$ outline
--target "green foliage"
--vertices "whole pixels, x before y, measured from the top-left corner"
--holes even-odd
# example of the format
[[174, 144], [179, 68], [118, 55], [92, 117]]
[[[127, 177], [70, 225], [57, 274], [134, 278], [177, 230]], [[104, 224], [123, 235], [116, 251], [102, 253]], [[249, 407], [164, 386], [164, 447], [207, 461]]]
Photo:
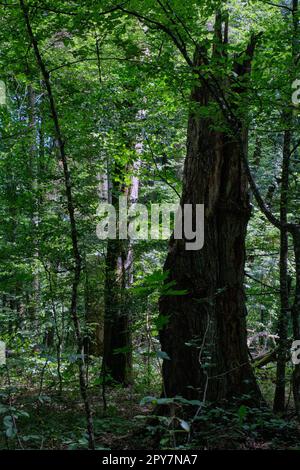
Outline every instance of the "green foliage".
[[[291, 109], [291, 78], [300, 74], [300, 60], [294, 65], [292, 55], [292, 22], [289, 10], [261, 1], [173, 0], [165, 12], [154, 0], [126, 2], [126, 8], [138, 14], [131, 17], [119, 9], [103, 14], [117, 3], [104, 1], [68, 3], [54, 0], [38, 5], [28, 0], [33, 30], [49, 72], [69, 165], [83, 271], [79, 282], [77, 314], [83, 331], [84, 344], [95, 347], [87, 362], [88, 391], [92, 398], [98, 449], [117, 447], [110, 435], [113, 428], [117, 438], [128, 433], [128, 443], [143, 411], [144, 419], [153, 407], [175, 409], [175, 416], [158, 416], [158, 425], [148, 425], [150, 439], [147, 444], [154, 446], [152, 437], [159, 433], [161, 448], [263, 446], [263, 440], [268, 440], [270, 447], [284, 448], [283, 432], [290, 447], [296, 447], [298, 437], [292, 420], [275, 417], [268, 411], [239, 405], [231, 409], [212, 407], [202, 399], [189, 401], [181, 397], [161, 398], [161, 362], [172, 360], [160, 347], [158, 337], [171, 318], [158, 313], [158, 301], [161, 296], [180, 298], [190, 292], [179, 289], [163, 266], [168, 248], [167, 240], [134, 242], [133, 284], [125, 289], [124, 306], [130, 313], [132, 348], [116, 348], [115, 354], [133, 352], [133, 382], [130, 391], [109, 390], [106, 417], [100, 397], [105, 383], [100, 374], [103, 345], [95, 337], [103, 326], [107, 244], [96, 237], [97, 213], [102, 186], [114, 184], [113, 196], [129, 187], [134, 176], [140, 180], [139, 203], [177, 202], [182, 187], [183, 165], [186, 149], [186, 125], [190, 113], [207, 120], [216, 133], [228, 128], [220, 108], [214, 101], [194, 106], [189, 99], [191, 90], [199, 86], [196, 69], [209, 84], [212, 76], [235, 106], [235, 113], [249, 130], [249, 160], [257, 183], [265, 199], [274, 190], [268, 203], [275, 215], [279, 217], [283, 134], [289, 125], [285, 116]], [[0, 5], [0, 76], [7, 88], [7, 106], [0, 106], [0, 337], [7, 344], [9, 378], [5, 368], [0, 368], [1, 448], [86, 448], [88, 443], [82, 409], [78, 404], [78, 364], [84, 358], [78, 347], [70, 310], [74, 269], [73, 251], [62, 166], [58, 158], [56, 136], [44, 83], [38, 68], [18, 3], [7, 2]], [[280, 305], [279, 301], [280, 285], [278, 259], [280, 235], [255, 206], [248, 227], [245, 288], [247, 297], [249, 353], [255, 356], [275, 347]], [[298, 221], [299, 194], [299, 110], [295, 107], [293, 132], [288, 205], [288, 221]], [[242, 64], [251, 33], [261, 33], [255, 53], [247, 93], [238, 93], [242, 84], [232, 66]], [[266, 401], [271, 404], [274, 395], [275, 369], [273, 363], [255, 371]], [[229, 44], [219, 44], [211, 27], [217, 9], [229, 16]], [[209, 59], [191, 71], [182, 52], [193, 58], [196, 41]], [[295, 289], [294, 256], [290, 253], [291, 299]], [[198, 348], [202, 338], [191, 338], [185, 345]], [[180, 52], [167, 30], [185, 46]], [[286, 389], [287, 399], [292, 368], [288, 365]], [[196, 417], [187, 416], [190, 408], [201, 411]], [[221, 285], [215, 296], [223, 294], [225, 288]], [[215, 302], [215, 297], [198, 302]], [[136, 144], [142, 144], [142, 151], [138, 151]], [[218, 53], [212, 56], [212, 45]]]

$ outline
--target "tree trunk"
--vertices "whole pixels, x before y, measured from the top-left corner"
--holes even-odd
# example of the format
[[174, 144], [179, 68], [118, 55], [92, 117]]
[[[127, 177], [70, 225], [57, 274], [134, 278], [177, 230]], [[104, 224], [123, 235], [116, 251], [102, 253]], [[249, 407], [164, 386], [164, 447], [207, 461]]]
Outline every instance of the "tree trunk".
[[[293, 336], [294, 341], [300, 341], [300, 227], [299, 225], [294, 227], [292, 233], [293, 234], [294, 250], [295, 255], [296, 275], [295, 300], [292, 309]], [[295, 364], [292, 379], [294, 401], [298, 419], [300, 419], [300, 364]]]
[[[105, 300], [104, 341], [104, 347], [102, 367], [102, 376], [104, 381], [110, 378], [114, 381], [125, 386], [131, 385], [132, 379], [132, 348], [131, 319], [129, 302], [127, 290], [133, 282], [132, 270], [133, 260], [133, 247], [129, 240], [108, 240], [106, 261]], [[124, 175], [130, 168], [120, 168], [116, 163], [114, 170], [117, 182], [112, 182], [108, 170], [107, 174], [108, 200], [114, 205], [117, 213], [118, 196], [122, 195], [127, 197], [129, 205], [137, 203], [139, 192], [139, 180], [138, 173], [141, 162], [139, 157], [132, 165], [133, 174], [131, 179], [130, 188], [119, 181], [123, 180]], [[141, 155], [143, 151], [143, 134], [140, 141], [137, 141], [134, 147], [137, 155]], [[143, 119], [146, 111], [140, 111], [135, 119]]]
[[[279, 340], [276, 381], [276, 387], [273, 407], [274, 411], [283, 412], [285, 408], [285, 390], [286, 368], [286, 359], [288, 351], [288, 324], [289, 302], [288, 258], [288, 233], [286, 228], [281, 228], [280, 233], [280, 293], [281, 307], [278, 323], [278, 330]], [[282, 171], [280, 210], [280, 218], [281, 224], [285, 225], [287, 223], [289, 176], [290, 158], [291, 132], [288, 130], [285, 131], [284, 140]]]
[[87, 357], [92, 356], [99, 357], [103, 355], [103, 340], [104, 318], [104, 305], [103, 290], [99, 288], [99, 280], [102, 276], [103, 267], [103, 261], [96, 255], [91, 255], [85, 261], [85, 283], [84, 287], [85, 307], [85, 317], [87, 330], [84, 342], [84, 349]]
[[106, 381], [108, 377], [114, 381], [125, 386], [129, 385], [131, 381], [131, 358], [132, 352], [129, 314], [126, 307], [125, 290], [125, 262], [127, 255], [124, 240], [108, 240], [106, 261], [107, 265], [106, 271], [105, 292], [105, 309], [104, 338], [103, 373]]
[[[282, 170], [281, 196], [280, 207], [281, 236], [280, 255], [280, 281], [281, 303], [281, 310], [278, 324], [279, 342], [279, 346], [277, 368], [277, 377], [274, 401], [274, 411], [284, 411], [285, 407], [285, 369], [286, 357], [288, 353], [288, 343], [287, 339], [288, 333], [289, 292], [288, 269], [288, 231], [286, 227], [288, 220], [287, 216], [288, 212], [288, 202], [289, 180], [291, 151], [292, 133], [289, 129], [284, 132], [284, 140]], [[299, 45], [298, 47], [298, 0], [291, 0], [291, 6], [293, 27], [292, 34], [292, 58], [291, 83], [295, 77], [295, 71], [297, 66]], [[293, 382], [295, 403], [298, 413], [300, 409], [300, 372], [296, 366], [294, 371]], [[299, 322], [297, 310], [297, 290], [299, 287], [296, 280], [296, 291], [294, 307], [293, 308], [294, 336], [297, 337], [299, 332], [297, 324]], [[285, 115], [286, 125], [288, 129], [293, 128], [293, 111], [289, 108]], [[297, 245], [298, 241], [297, 236], [298, 232], [297, 229], [293, 236], [296, 260], [296, 273], [297, 271]]]
[[[110, 378], [114, 381], [127, 387], [132, 381], [132, 347], [130, 310], [128, 300], [127, 288], [132, 284], [132, 274], [133, 250], [129, 240], [108, 240], [106, 262], [105, 297], [104, 345], [102, 372], [104, 379]], [[123, 189], [123, 195], [127, 195], [130, 204], [137, 202], [139, 189], [139, 181], [138, 177], [134, 175], [131, 182], [131, 187]], [[115, 191], [113, 187], [112, 196], [112, 203], [117, 207], [119, 191]], [[134, 166], [134, 172], [138, 171], [139, 167], [139, 160]]]
[[[292, 231], [295, 258], [296, 276], [295, 298], [292, 310], [293, 336], [295, 341], [300, 341], [300, 226], [295, 224]], [[298, 0], [292, 0], [293, 31], [293, 45], [292, 50], [294, 63], [294, 67], [297, 66], [299, 58], [299, 11]], [[295, 364], [292, 379], [294, 401], [298, 419], [300, 421], [300, 364]]]
[[[245, 246], [246, 230], [251, 211], [250, 207], [247, 180], [243, 167], [241, 155], [241, 140], [230, 137], [227, 133], [214, 130], [212, 119], [199, 116], [199, 106], [207, 106], [212, 99], [209, 87], [204, 84], [195, 87], [191, 97], [192, 102], [187, 135], [187, 154], [184, 171], [183, 190], [181, 204], [205, 204], [205, 244], [201, 251], [185, 251], [185, 240], [171, 240], [165, 270], [170, 272], [168, 281], [176, 281], [176, 289], [184, 289], [188, 291], [188, 295], [164, 297], [160, 299], [160, 314], [169, 317], [168, 323], [160, 332], [162, 350], [167, 353], [170, 359], [163, 362], [163, 379], [166, 396], [180, 395], [190, 399], [198, 399], [214, 401], [247, 395], [257, 402], [261, 397], [252, 369], [249, 363], [246, 336], [246, 312], [244, 288]], [[249, 69], [249, 62], [239, 65], [238, 74], [242, 77]], [[247, 133], [240, 124], [240, 135], [243, 139], [244, 149], [247, 149]], [[195, 57], [195, 66], [199, 65], [200, 59]]]

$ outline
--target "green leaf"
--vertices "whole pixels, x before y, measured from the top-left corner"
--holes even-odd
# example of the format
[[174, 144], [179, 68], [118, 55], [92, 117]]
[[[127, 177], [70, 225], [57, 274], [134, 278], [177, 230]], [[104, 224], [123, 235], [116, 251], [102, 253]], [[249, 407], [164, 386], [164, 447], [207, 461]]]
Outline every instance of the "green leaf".
[[179, 419], [180, 425], [185, 431], [189, 433], [190, 431], [190, 427], [189, 422], [188, 424], [185, 420]]

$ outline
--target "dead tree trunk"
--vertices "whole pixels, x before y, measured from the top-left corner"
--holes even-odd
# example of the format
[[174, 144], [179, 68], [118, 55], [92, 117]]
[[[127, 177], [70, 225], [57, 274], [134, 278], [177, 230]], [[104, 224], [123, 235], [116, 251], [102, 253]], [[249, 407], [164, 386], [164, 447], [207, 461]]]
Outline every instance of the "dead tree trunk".
[[[187, 136], [187, 154], [184, 171], [183, 190], [181, 204], [205, 204], [205, 244], [201, 251], [185, 251], [185, 240], [171, 240], [165, 270], [170, 272], [168, 281], [175, 281], [177, 289], [189, 291], [187, 295], [160, 298], [160, 314], [169, 318], [167, 325], [160, 332], [162, 350], [166, 352], [171, 359], [163, 361], [163, 372], [164, 388], [167, 396], [181, 395], [189, 399], [196, 398], [211, 401], [251, 395], [252, 400], [258, 402], [261, 397], [253, 372], [249, 363], [246, 338], [246, 312], [244, 288], [245, 242], [247, 226], [251, 211], [250, 207], [247, 180], [241, 156], [241, 139], [244, 151], [247, 147], [247, 132], [239, 122], [239, 135], [242, 139], [230, 136], [228, 132], [215, 130], [213, 119], [200, 116], [199, 107], [206, 106], [214, 100], [209, 81], [206, 85], [203, 81], [193, 91], [191, 97], [191, 108]], [[255, 52], [253, 43], [247, 50], [248, 57], [243, 64], [236, 67], [237, 74], [244, 79], [250, 67], [249, 57]], [[200, 67], [204, 56], [202, 52], [200, 57], [196, 54], [194, 66]]]

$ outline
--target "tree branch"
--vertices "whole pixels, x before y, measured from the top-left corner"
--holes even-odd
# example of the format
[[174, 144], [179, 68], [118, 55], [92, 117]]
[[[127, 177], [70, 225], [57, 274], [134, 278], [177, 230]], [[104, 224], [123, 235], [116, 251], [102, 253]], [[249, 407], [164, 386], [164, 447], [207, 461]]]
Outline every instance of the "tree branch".
[[264, 0], [264, 3], [268, 4], [268, 5], [276, 7], [285, 9], [291, 12], [294, 10], [286, 5], [280, 4], [276, 4], [270, 1], [268, 1]]
[[176, 36], [172, 31], [172, 30], [165, 25], [157, 21], [147, 17], [135, 11], [129, 10], [126, 9], [119, 5], [118, 9], [129, 15], [133, 16], [147, 23], [155, 26], [156, 28], [161, 30], [170, 36], [174, 43], [182, 54], [189, 66], [193, 66], [193, 62], [188, 53], [185, 44], [181, 42], [181, 39], [177, 37]]

